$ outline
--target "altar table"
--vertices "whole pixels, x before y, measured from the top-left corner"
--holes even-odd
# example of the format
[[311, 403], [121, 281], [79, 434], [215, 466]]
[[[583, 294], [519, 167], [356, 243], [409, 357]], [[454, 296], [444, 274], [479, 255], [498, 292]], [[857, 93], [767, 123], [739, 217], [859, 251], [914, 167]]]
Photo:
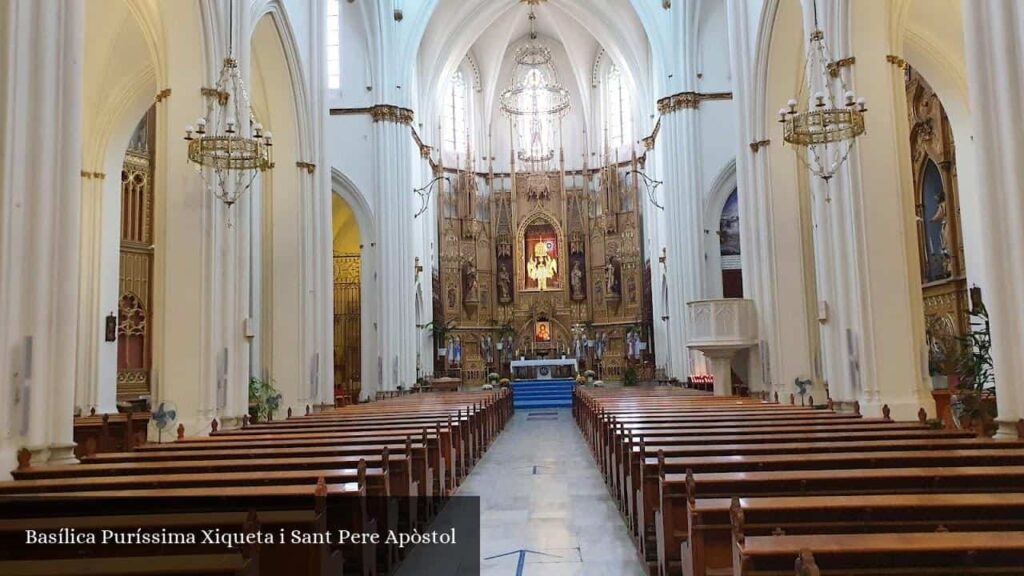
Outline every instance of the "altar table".
[[564, 372], [558, 377], [565, 378], [574, 378], [578, 371], [577, 359], [572, 358], [513, 360], [510, 365], [513, 379], [538, 379], [543, 380], [555, 378], [556, 372]]

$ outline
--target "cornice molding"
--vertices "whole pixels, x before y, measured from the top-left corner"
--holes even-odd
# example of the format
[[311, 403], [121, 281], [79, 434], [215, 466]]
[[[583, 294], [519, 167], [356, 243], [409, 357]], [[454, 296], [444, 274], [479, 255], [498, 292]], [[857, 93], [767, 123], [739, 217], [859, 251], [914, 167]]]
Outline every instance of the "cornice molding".
[[680, 110], [687, 109], [695, 109], [699, 108], [701, 102], [709, 100], [732, 100], [732, 92], [703, 93], [687, 91], [675, 94], [658, 100], [657, 107], [659, 114], [664, 115]]

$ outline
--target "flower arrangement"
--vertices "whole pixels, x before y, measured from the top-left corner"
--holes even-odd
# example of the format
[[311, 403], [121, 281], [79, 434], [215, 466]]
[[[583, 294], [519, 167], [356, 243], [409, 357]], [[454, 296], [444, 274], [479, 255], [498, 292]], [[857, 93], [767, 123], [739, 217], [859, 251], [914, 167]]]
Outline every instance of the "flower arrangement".
[[575, 381], [576, 385], [583, 385], [587, 383], [587, 378], [582, 374], [577, 374], [575, 378]]
[[501, 378], [499, 381], [499, 385], [504, 388], [506, 388], [509, 386], [510, 382], [508, 378]]
[[494, 383], [499, 381], [501, 376], [497, 373], [492, 372], [488, 374], [487, 379], [488, 382], [493, 384]]

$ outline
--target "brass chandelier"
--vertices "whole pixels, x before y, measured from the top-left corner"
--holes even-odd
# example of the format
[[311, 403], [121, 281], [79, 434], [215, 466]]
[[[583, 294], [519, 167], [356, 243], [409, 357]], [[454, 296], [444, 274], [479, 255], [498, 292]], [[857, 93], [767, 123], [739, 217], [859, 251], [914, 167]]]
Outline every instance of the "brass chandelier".
[[[188, 143], [188, 159], [200, 174], [215, 196], [229, 206], [233, 205], [251, 186], [258, 174], [273, 167], [272, 151], [273, 143], [271, 131], [263, 131], [262, 125], [252, 115], [248, 94], [236, 60], [233, 56], [233, 6], [229, 0], [229, 32], [228, 55], [224, 60], [216, 87], [212, 90], [204, 90], [204, 94], [216, 96], [208, 106], [205, 115], [198, 118], [195, 125], [186, 127], [185, 139]], [[249, 120], [244, 128], [241, 120], [244, 115]]]
[[547, 129], [546, 124], [553, 118], [562, 118], [570, 108], [570, 92], [558, 82], [550, 50], [538, 42], [535, 28], [536, 16], [532, 7], [540, 3], [526, 0], [530, 7], [529, 15], [530, 25], [530, 42], [519, 47], [514, 54], [514, 65], [509, 86], [500, 94], [499, 101], [502, 112], [512, 120], [524, 124], [522, 129], [529, 130], [534, 145], [528, 151], [519, 150], [518, 156], [521, 160], [534, 162], [549, 160], [554, 157], [554, 150], [545, 147], [541, 132]]
[[[798, 109], [798, 102], [795, 98], [788, 101], [787, 105], [778, 111], [779, 121], [783, 126], [783, 138], [785, 142], [808, 150], [796, 154], [803, 164], [814, 174], [827, 182], [832, 178], [847, 159], [859, 136], [865, 133], [864, 114], [867, 110], [864, 97], [858, 98], [854, 92], [848, 89], [842, 77], [839, 64], [833, 60], [822, 31], [818, 27], [817, 6], [814, 2], [814, 30], [811, 35], [808, 49], [806, 69], [809, 93], [813, 92], [812, 102], [805, 111]], [[820, 78], [820, 88], [815, 89], [815, 78]], [[842, 94], [842, 103], [837, 99], [836, 94]]]

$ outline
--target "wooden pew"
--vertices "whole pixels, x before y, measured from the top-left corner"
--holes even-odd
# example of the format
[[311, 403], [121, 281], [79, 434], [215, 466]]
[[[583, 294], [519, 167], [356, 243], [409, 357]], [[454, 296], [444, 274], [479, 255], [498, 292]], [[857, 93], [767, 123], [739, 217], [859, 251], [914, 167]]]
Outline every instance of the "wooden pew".
[[1024, 493], [1004, 494], [964, 494], [850, 495], [841, 497], [815, 496], [751, 498], [697, 498], [689, 510], [689, 536], [682, 546], [683, 572], [684, 576], [705, 576], [732, 572], [733, 549], [735, 543], [733, 525], [739, 523], [745, 536], [852, 533], [931, 532], [946, 530], [955, 532], [990, 531], [1024, 531]]
[[[308, 509], [239, 512], [216, 512], [106, 516], [69, 516], [21, 519], [0, 519], [0, 567], [4, 561], [55, 560], [66, 558], [161, 556], [180, 555], [225, 554], [233, 551], [203, 543], [200, 535], [203, 530], [217, 530], [228, 533], [250, 533], [258, 531], [274, 534], [281, 530], [289, 534], [295, 529], [305, 533], [324, 533], [327, 528], [325, 513], [312, 507]], [[257, 574], [289, 573], [295, 576], [329, 576], [343, 573], [343, 559], [340, 549], [332, 551], [327, 544], [276, 544], [260, 547], [258, 555], [250, 558], [255, 565]], [[97, 534], [104, 530], [130, 532], [140, 528], [153, 533], [163, 530], [195, 535], [198, 543], [169, 545], [153, 544], [73, 544], [53, 546], [25, 546], [26, 530], [56, 533], [62, 529], [73, 530], [80, 534]], [[175, 567], [180, 562], [169, 556], [165, 568]]]
[[756, 536], [744, 538], [735, 553], [733, 575], [738, 576], [776, 576], [784, 574], [810, 575], [835, 574], [922, 576], [1016, 575], [1024, 574], [1024, 532], [947, 532], [937, 533], [859, 534], [779, 536]]
[[900, 467], [859, 470], [795, 470], [715, 473], [695, 475], [691, 474], [666, 474], [661, 480], [660, 508], [655, 514], [659, 572], [663, 574], [678, 574], [681, 570], [680, 549], [682, 542], [688, 535], [688, 504], [697, 498], [812, 495], [835, 495], [982, 492], [1015, 492], [1024, 484], [1024, 466], [986, 466], [950, 467], [914, 468]]
[[93, 414], [88, 416], [75, 417], [73, 424], [73, 438], [76, 445], [75, 452], [76, 458], [86, 454], [129, 450], [146, 442], [148, 424], [150, 419], [150, 412], [135, 412], [133, 413]]
[[1017, 451], [1024, 450], [1024, 440], [994, 440], [971, 437], [967, 438], [936, 438], [863, 441], [840, 438], [810, 442], [770, 444], [720, 444], [665, 447], [659, 448], [659, 456], [641, 456], [642, 447], [635, 447], [630, 462], [629, 476], [626, 483], [632, 499], [627, 501], [629, 518], [633, 519], [633, 529], [637, 531], [642, 524], [641, 519], [646, 517], [648, 533], [653, 534], [653, 515], [658, 506], [661, 466], [666, 474], [686, 473], [689, 462], [696, 458], [772, 455], [786, 454], [792, 457], [802, 455], [858, 453], [865, 454], [880, 452], [963, 450], [977, 449], [992, 450], [1011, 449]]
[[[135, 522], [156, 531], [170, 527], [161, 522], [165, 520], [181, 523], [194, 522], [196, 526], [219, 526], [229, 518], [247, 517], [253, 509], [260, 510], [267, 521], [301, 524], [304, 518], [316, 524], [308, 527], [318, 530], [358, 529], [374, 530], [373, 522], [366, 519], [365, 491], [357, 483], [327, 484], [321, 481], [314, 485], [201, 487], [158, 489], [107, 490], [76, 492], [67, 491], [21, 495], [0, 495], [3, 525], [13, 530], [26, 526], [58, 523], [72, 511], [79, 517], [73, 522], [87, 526], [97, 526], [109, 523], [125, 525]], [[321, 549], [304, 548], [289, 551], [282, 549], [267, 552], [266, 566], [282, 566], [292, 562], [291, 572], [302, 566], [293, 562], [298, 553], [308, 560], [321, 560], [332, 571], [340, 560], [350, 561], [359, 574], [370, 576], [376, 573], [373, 545], [339, 547], [343, 556]], [[175, 501], [185, 511], [168, 515], [165, 511], [168, 501]], [[133, 551], [114, 549], [110, 555], [129, 556]], [[133, 548], [138, 554], [156, 550], [144, 547]], [[306, 517], [294, 515], [295, 510], [307, 512]], [[261, 566], [262, 555], [252, 563], [257, 567]], [[93, 548], [89, 552], [96, 555], [104, 553]], [[66, 552], [75, 553], [76, 549], [72, 547]], [[194, 552], [186, 547], [182, 552]], [[216, 547], [208, 552], [216, 553]]]

